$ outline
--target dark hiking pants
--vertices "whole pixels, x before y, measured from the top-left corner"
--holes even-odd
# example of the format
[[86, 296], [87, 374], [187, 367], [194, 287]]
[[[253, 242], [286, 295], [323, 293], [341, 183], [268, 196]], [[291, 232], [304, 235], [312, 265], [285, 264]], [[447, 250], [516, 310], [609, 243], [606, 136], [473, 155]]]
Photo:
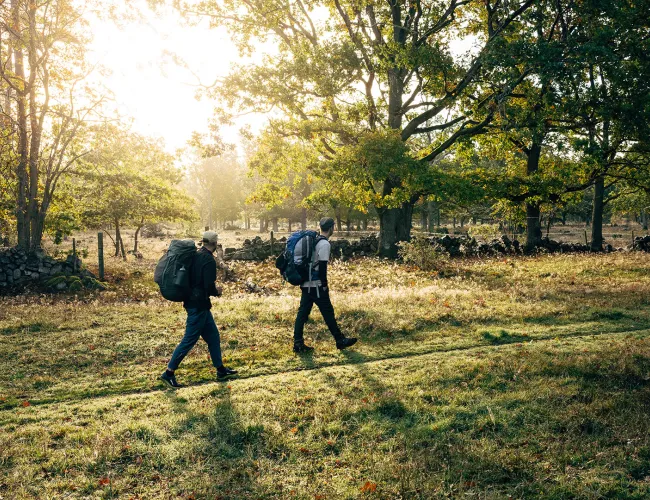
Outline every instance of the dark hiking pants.
[[184, 358], [194, 346], [200, 337], [204, 339], [208, 345], [209, 350], [213, 365], [216, 367], [222, 366], [222, 361], [220, 345], [220, 338], [218, 330], [211, 312], [209, 309], [205, 309], [187, 308], [187, 317], [185, 335], [174, 351], [167, 367], [171, 370], [176, 370]]
[[318, 307], [333, 337], [337, 340], [343, 337], [337, 323], [335, 316], [333, 307], [328, 292], [321, 287], [316, 288], [302, 288], [302, 294], [299, 308], [294, 327], [294, 345], [300, 345], [304, 343], [303, 332], [304, 334], [304, 326], [309, 317], [311, 311], [314, 304]]

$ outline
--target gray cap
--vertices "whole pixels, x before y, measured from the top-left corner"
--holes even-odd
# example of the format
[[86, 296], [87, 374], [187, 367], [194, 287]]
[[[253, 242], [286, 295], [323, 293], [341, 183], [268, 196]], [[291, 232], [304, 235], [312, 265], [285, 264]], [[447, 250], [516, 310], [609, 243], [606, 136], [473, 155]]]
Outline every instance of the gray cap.
[[202, 237], [202, 241], [205, 242], [213, 244], [217, 244], [218, 238], [218, 236], [216, 232], [212, 231], [207, 231], [205, 232], [204, 232]]
[[320, 220], [319, 224], [322, 231], [327, 231], [332, 228], [334, 227], [335, 222], [333, 218], [329, 217], [325, 217]]

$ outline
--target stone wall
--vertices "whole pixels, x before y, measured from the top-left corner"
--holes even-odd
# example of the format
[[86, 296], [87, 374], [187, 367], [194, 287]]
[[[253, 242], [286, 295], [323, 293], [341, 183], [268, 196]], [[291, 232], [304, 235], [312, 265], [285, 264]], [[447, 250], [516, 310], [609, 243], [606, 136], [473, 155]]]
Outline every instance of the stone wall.
[[[67, 279], [53, 280], [58, 276], [72, 276], [75, 270], [74, 261], [74, 256], [70, 255], [63, 262], [48, 256], [43, 251], [29, 255], [22, 249], [14, 247], [12, 248], [0, 248], [0, 293], [9, 289], [23, 288], [33, 283], [46, 286], [54, 280], [58, 282], [53, 288], [60, 290], [67, 288]], [[93, 287], [98, 287], [99, 283], [90, 272], [82, 268], [82, 261], [77, 257], [76, 268], [78, 276], [92, 283]]]
[[[517, 239], [513, 240], [506, 235], [490, 241], [479, 241], [466, 235], [445, 235], [443, 236], [431, 236], [426, 238], [430, 243], [444, 253], [452, 257], [492, 256], [501, 255], [517, 255], [523, 253], [523, 246]], [[286, 237], [274, 241], [273, 252], [269, 240], [263, 240], [259, 236], [251, 240], [246, 240], [242, 248], [226, 248], [224, 254], [224, 260], [260, 261], [279, 254], [286, 244]], [[332, 255], [339, 258], [344, 257], [371, 255], [376, 254], [378, 247], [378, 239], [375, 234], [358, 240], [341, 239], [331, 240], [332, 250]], [[538, 251], [552, 253], [565, 253], [590, 252], [590, 247], [585, 244], [561, 242], [544, 238]], [[650, 236], [635, 238], [634, 244], [624, 248], [615, 248], [611, 245], [604, 245], [604, 252], [636, 250], [650, 252]]]
[[[271, 244], [270, 240], [263, 240], [258, 236], [251, 240], [245, 240], [242, 248], [238, 249], [234, 248], [226, 248], [224, 252], [224, 260], [228, 261], [232, 260], [247, 261], [259, 261], [264, 260], [270, 257], [279, 255], [285, 247], [286, 243], [286, 236], [274, 241], [273, 250], [271, 248]], [[378, 248], [378, 241], [376, 236], [368, 236], [355, 241], [343, 239], [330, 240], [333, 257], [345, 257], [371, 255], [376, 253]]]
[[646, 252], [650, 252], [650, 235], [645, 236], [639, 236], [634, 238], [633, 246], [627, 248]]

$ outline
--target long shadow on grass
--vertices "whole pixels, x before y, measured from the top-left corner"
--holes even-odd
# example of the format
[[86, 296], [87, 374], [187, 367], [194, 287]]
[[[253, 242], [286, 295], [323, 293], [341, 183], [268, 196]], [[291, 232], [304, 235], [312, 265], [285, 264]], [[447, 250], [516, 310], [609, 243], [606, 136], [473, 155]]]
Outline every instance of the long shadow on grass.
[[[269, 493], [268, 489], [263, 489], [255, 482], [256, 460], [261, 457], [279, 457], [285, 455], [285, 450], [270, 448], [264, 425], [244, 425], [241, 416], [231, 401], [229, 385], [220, 384], [194, 404], [200, 404], [204, 400], [211, 403], [214, 397], [217, 402], [213, 409], [202, 412], [191, 408], [187, 399], [179, 396], [177, 392], [168, 391], [167, 395], [172, 404], [172, 412], [182, 417], [178, 426], [171, 431], [172, 437], [186, 441], [190, 448], [168, 466], [169, 481], [189, 493], [200, 492], [201, 498], [259, 498]], [[186, 479], [184, 472], [195, 468], [197, 462], [203, 464], [199, 476], [192, 481]], [[273, 494], [281, 495], [281, 488]], [[205, 480], [206, 476], [210, 478], [207, 484]]]
[[[364, 356], [353, 352], [345, 352], [369, 395], [368, 400], [372, 399], [367, 408], [345, 414], [340, 418], [351, 425], [365, 425], [371, 421], [379, 442], [391, 442], [393, 458], [388, 467], [385, 457], [380, 452], [371, 467], [378, 482], [394, 482], [398, 478], [400, 496], [411, 498], [431, 498], [433, 490], [437, 492], [435, 496], [440, 496], [446, 484], [455, 485], [449, 492], [456, 496], [466, 492], [474, 493], [491, 489], [499, 489], [532, 480], [532, 473], [524, 468], [509, 466], [472, 451], [469, 446], [456, 441], [454, 433], [485, 425], [488, 416], [484, 409], [477, 409], [472, 412], [458, 410], [448, 424], [436, 427], [432, 426], [438, 419], [433, 410], [429, 412], [423, 409], [414, 410], [399, 396], [399, 391], [382, 382], [365, 364], [358, 361]], [[354, 391], [348, 391], [330, 375], [328, 381], [349, 397], [355, 397]], [[392, 367], [387, 367], [385, 373], [388, 378], [396, 375]]]
[[[624, 362], [604, 370], [599, 363], [616, 363], [621, 354], [605, 351], [601, 358], [583, 359], [576, 351], [565, 359], [559, 359], [557, 351], [535, 353], [539, 357], [533, 369], [522, 373], [520, 378], [514, 377], [511, 363], [493, 364], [481, 361], [465, 369], [430, 378], [421, 371], [415, 375], [421, 390], [428, 394], [422, 397], [425, 404], [402, 400], [397, 388], [383, 382], [360, 360], [362, 354], [350, 352], [345, 355], [365, 387], [360, 391], [340, 382], [331, 374], [324, 374], [328, 383], [335, 386], [347, 398], [364, 398], [368, 405], [360, 410], [344, 412], [340, 418], [347, 426], [349, 446], [365, 447], [354, 439], [378, 443], [390, 443], [391, 460], [379, 453], [376, 459], [370, 456], [373, 478], [379, 482], [398, 482], [401, 496], [412, 498], [493, 494], [504, 497], [515, 492], [520, 496], [536, 496], [546, 490], [548, 498], [565, 498], [585, 495], [589, 490], [578, 477], [565, 476], [565, 469], [573, 467], [588, 470], [594, 467], [594, 478], [599, 488], [612, 489], [616, 498], [628, 497], [641, 498], [650, 488], [643, 480], [650, 472], [650, 447], [642, 446], [636, 457], [622, 458], [615, 448], [621, 443], [635, 442], [648, 433], [648, 397], [650, 358], [640, 353], [630, 353]], [[608, 477], [597, 470], [602, 466], [627, 472], [626, 478], [607, 484]], [[547, 380], [559, 390], [535, 394], [534, 389]], [[395, 372], [388, 366], [385, 373], [388, 378]], [[545, 466], [554, 463], [552, 477]], [[369, 426], [372, 430], [372, 438], [367, 435]], [[464, 391], [473, 397], [461, 397]]]
[[[310, 356], [300, 359], [300, 366], [296, 368], [285, 369], [254, 371], [243, 374], [239, 378], [250, 378], [294, 371], [316, 369], [349, 364], [358, 364], [395, 359], [403, 359], [438, 353], [467, 351], [493, 345], [507, 345], [519, 343], [523, 340], [518, 336], [510, 334], [506, 335], [484, 332], [484, 341], [473, 341], [460, 345], [456, 344], [449, 347], [441, 346], [427, 346], [423, 349], [412, 349], [405, 351], [388, 351], [382, 356], [365, 356], [353, 350], [344, 352], [346, 357], [343, 362], [335, 359], [318, 363]], [[123, 379], [122, 387], [99, 387], [95, 390], [88, 388], [73, 394], [67, 389], [64, 397], [60, 397], [55, 393], [38, 399], [28, 395], [30, 404], [35, 405], [75, 401], [88, 398], [103, 397], [158, 391], [160, 383], [138, 386], [135, 380]], [[586, 333], [582, 332], [558, 335], [564, 339], [589, 336], [626, 333], [636, 331], [647, 334], [645, 329], [638, 327], [628, 331], [606, 331]], [[22, 396], [11, 396], [0, 404], [0, 410], [4, 410], [17, 407], [22, 403]], [[534, 340], [535, 342], [546, 341], [557, 338], [557, 332], [542, 336], [526, 337], [526, 341]], [[211, 380], [197, 383], [193, 386], [205, 385], [215, 382]], [[16, 390], [28, 391], [26, 388]]]
[[[559, 328], [582, 323], [600, 322], [603, 329], [610, 331], [635, 328], [650, 328], [650, 318], [636, 311], [613, 309], [597, 310], [591, 309], [571, 315], [567, 315], [554, 312], [525, 317], [504, 317], [474, 318], [463, 313], [466, 317], [457, 316], [453, 311], [441, 314], [436, 317], [413, 317], [411, 323], [408, 327], [395, 328], [390, 326], [380, 326], [382, 318], [380, 312], [366, 310], [344, 311], [339, 318], [343, 329], [350, 323], [355, 324], [357, 328], [349, 333], [361, 337], [366, 344], [379, 344], [389, 341], [393, 343], [413, 341], [412, 336], [440, 328], [453, 327], [457, 328], [464, 327], [474, 329], [478, 328], [501, 327], [501, 332], [514, 326], [521, 328], [521, 324], [549, 328]], [[505, 343], [506, 338], [484, 337], [491, 343]]]

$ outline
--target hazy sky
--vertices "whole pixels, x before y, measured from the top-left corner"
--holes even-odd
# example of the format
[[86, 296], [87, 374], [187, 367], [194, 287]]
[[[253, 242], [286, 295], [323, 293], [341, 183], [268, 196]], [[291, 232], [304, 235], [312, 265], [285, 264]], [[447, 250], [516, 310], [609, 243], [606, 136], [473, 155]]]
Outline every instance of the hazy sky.
[[[104, 85], [113, 92], [121, 115], [133, 119], [133, 130], [144, 134], [163, 138], [169, 151], [185, 146], [193, 131], [206, 132], [208, 120], [212, 115], [213, 103], [208, 100], [196, 101], [195, 95], [199, 81], [204, 84], [213, 83], [216, 77], [226, 75], [231, 64], [239, 60], [239, 55], [225, 28], [209, 29], [207, 20], [192, 27], [182, 21], [178, 13], [172, 10], [154, 13], [147, 9], [145, 0], [131, 0], [130, 6], [139, 6], [143, 18], [129, 22], [121, 22], [119, 27], [112, 21], [88, 17], [94, 37], [89, 56], [90, 61], [98, 62], [111, 71], [111, 75], [104, 79]], [[264, 116], [248, 115], [238, 121], [237, 126], [221, 131], [227, 142], [237, 142], [239, 126], [249, 125], [253, 131], [259, 130], [265, 121]], [[458, 55], [465, 53], [472, 44], [471, 38], [454, 42], [451, 48]], [[186, 63], [188, 70], [173, 61], [171, 54], [175, 54]]]
[[[119, 27], [111, 21], [90, 19], [94, 39], [89, 56], [90, 61], [98, 62], [111, 71], [111, 75], [104, 79], [104, 85], [113, 92], [121, 115], [133, 118], [133, 130], [144, 134], [162, 137], [170, 151], [183, 147], [193, 131], [206, 131], [207, 122], [212, 113], [212, 104], [209, 100], [197, 101], [194, 96], [200, 79], [203, 84], [212, 83], [217, 76], [226, 74], [231, 62], [238, 60], [238, 54], [225, 29], [209, 29], [206, 21], [197, 26], [187, 26], [179, 20], [179, 16], [171, 11], [164, 13], [154, 14], [144, 9], [144, 20], [122, 23]], [[224, 131], [225, 139], [232, 141], [237, 140], [237, 128]], [[172, 52], [184, 60], [191, 72], [172, 61]], [[249, 117], [246, 121], [258, 126], [264, 119], [260, 117]]]

